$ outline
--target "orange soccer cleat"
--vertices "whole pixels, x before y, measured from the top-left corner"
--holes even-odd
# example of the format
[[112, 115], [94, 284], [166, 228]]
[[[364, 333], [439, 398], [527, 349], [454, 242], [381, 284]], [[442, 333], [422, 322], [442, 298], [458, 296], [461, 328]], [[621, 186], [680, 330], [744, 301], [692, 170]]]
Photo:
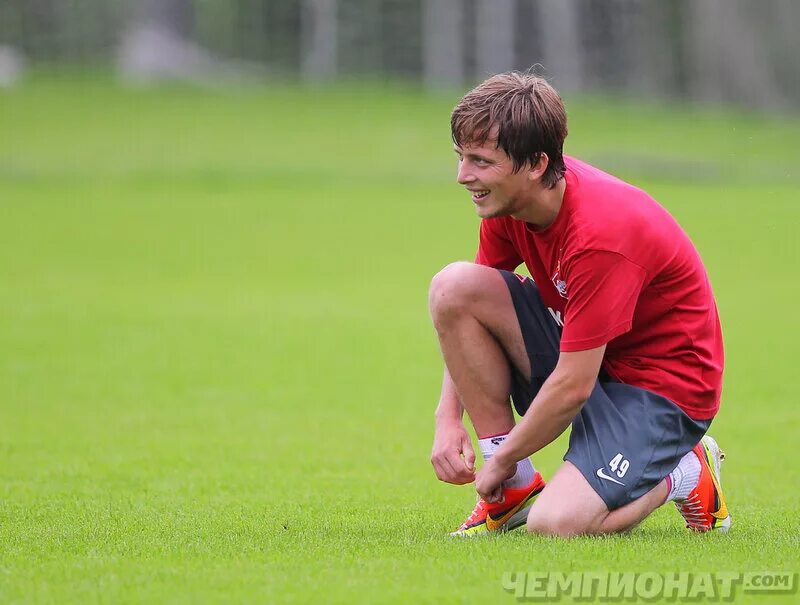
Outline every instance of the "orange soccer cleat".
[[545, 486], [540, 473], [536, 472], [532, 481], [529, 485], [521, 488], [504, 488], [501, 501], [494, 503], [489, 503], [482, 499], [479, 499], [473, 511], [460, 527], [449, 535], [463, 537], [485, 534], [491, 532], [502, 532], [509, 531], [525, 524], [532, 503]]
[[711, 530], [727, 532], [731, 525], [731, 518], [721, 489], [720, 470], [721, 463], [725, 456], [713, 438], [705, 435], [693, 450], [699, 459], [701, 466], [701, 472], [697, 485], [685, 500], [675, 501], [675, 505], [686, 521], [688, 528], [698, 532], [705, 532]]

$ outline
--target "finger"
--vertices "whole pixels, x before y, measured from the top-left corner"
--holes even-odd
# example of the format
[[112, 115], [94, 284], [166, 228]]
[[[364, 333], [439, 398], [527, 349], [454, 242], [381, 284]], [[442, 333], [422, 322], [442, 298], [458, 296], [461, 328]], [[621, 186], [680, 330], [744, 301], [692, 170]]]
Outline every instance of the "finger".
[[462, 445], [462, 449], [464, 457], [464, 462], [467, 468], [470, 472], [474, 472], [474, 468], [476, 456], [470, 442], [469, 438], [466, 438]]
[[437, 458], [432, 458], [431, 461], [432, 467], [433, 465], [434, 472], [437, 478], [442, 481], [445, 481], [445, 474]]
[[460, 452], [457, 457], [452, 459], [452, 463], [460, 484], [470, 483], [470, 482], [474, 481], [475, 474], [474, 463], [474, 453], [472, 456], [471, 461], [466, 455], [462, 456]]
[[483, 499], [485, 495], [488, 495], [484, 489], [484, 485], [485, 481], [480, 472], [476, 474], [475, 484], [475, 488], [479, 496]]
[[456, 480], [456, 484], [462, 485], [474, 482], [474, 473], [466, 469], [462, 468], [459, 472]]
[[457, 481], [458, 473], [456, 469], [453, 465], [449, 457], [444, 457], [442, 461], [442, 466], [444, 470], [446, 477], [446, 482], [453, 483]]
[[502, 484], [498, 484], [484, 476], [476, 479], [476, 489], [481, 497], [487, 502], [491, 503], [500, 501], [502, 497]]
[[442, 471], [442, 475], [441, 479], [446, 482], [457, 485], [462, 485], [474, 481], [474, 474], [466, 469], [460, 456], [454, 453], [453, 455], [443, 456], [439, 459], [440, 467]]
[[453, 483], [455, 478], [455, 474], [451, 464], [445, 456], [437, 456], [434, 461], [434, 466], [438, 478], [442, 481], [449, 483]]
[[464, 462], [460, 455], [456, 454], [447, 458], [447, 464], [449, 465], [450, 471], [451, 482], [455, 484], [461, 485], [472, 482], [474, 479], [474, 473], [466, 467]]
[[502, 494], [502, 489], [498, 487], [488, 492], [484, 497], [485, 500], [490, 503], [494, 503], [500, 501]]
[[452, 483], [455, 477], [455, 472], [447, 456], [443, 454], [437, 454], [432, 458], [432, 462], [436, 471], [437, 477], [441, 480], [450, 483]]

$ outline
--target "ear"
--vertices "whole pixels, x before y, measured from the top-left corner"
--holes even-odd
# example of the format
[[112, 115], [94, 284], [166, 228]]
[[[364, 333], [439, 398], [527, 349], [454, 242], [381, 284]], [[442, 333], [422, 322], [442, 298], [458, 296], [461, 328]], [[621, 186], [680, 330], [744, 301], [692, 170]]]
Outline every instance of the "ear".
[[541, 179], [541, 178], [549, 166], [549, 158], [545, 152], [541, 152], [536, 163], [531, 166], [528, 172], [529, 180], [533, 181]]

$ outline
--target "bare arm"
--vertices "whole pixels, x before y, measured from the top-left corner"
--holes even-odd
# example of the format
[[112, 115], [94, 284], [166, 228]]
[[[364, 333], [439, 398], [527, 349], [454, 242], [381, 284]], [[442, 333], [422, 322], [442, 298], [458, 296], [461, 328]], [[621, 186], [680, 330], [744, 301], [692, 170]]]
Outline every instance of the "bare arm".
[[557, 366], [551, 375], [545, 382], [523, 418], [512, 431], [493, 457], [479, 472], [476, 478], [476, 490], [486, 501], [495, 501], [500, 495], [501, 482], [513, 472], [513, 466], [519, 461], [538, 451], [557, 438], [568, 427], [590, 395], [594, 387], [606, 347], [605, 345], [591, 350], [571, 353], [561, 353]]
[[475, 456], [469, 435], [463, 423], [463, 409], [449, 372], [445, 369], [440, 399], [435, 415], [435, 435], [431, 458], [431, 462], [438, 478], [445, 482], [459, 485], [469, 483], [474, 480], [474, 466]]
[[440, 398], [435, 414], [437, 424], [441, 421], [453, 421], [462, 422], [463, 414], [463, 408], [461, 404], [453, 382], [446, 367], [444, 373]]

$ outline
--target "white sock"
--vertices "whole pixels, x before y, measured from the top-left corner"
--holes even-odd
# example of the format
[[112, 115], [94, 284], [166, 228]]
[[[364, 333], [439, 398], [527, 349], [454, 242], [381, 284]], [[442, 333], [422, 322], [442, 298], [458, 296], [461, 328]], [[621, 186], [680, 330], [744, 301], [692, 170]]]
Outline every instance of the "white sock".
[[[535, 476], [535, 469], [529, 459], [526, 458], [517, 462], [516, 473], [510, 478], [503, 482], [504, 487], [517, 488], [529, 485]], [[503, 442], [507, 438], [508, 434], [502, 434], [478, 440], [480, 450], [482, 454], [484, 461], [488, 461], [494, 454]]]
[[699, 480], [701, 472], [701, 465], [699, 460], [694, 451], [689, 451], [681, 460], [676, 468], [670, 473], [671, 485], [666, 501], [679, 500], [677, 501], [685, 500], [696, 486]]

